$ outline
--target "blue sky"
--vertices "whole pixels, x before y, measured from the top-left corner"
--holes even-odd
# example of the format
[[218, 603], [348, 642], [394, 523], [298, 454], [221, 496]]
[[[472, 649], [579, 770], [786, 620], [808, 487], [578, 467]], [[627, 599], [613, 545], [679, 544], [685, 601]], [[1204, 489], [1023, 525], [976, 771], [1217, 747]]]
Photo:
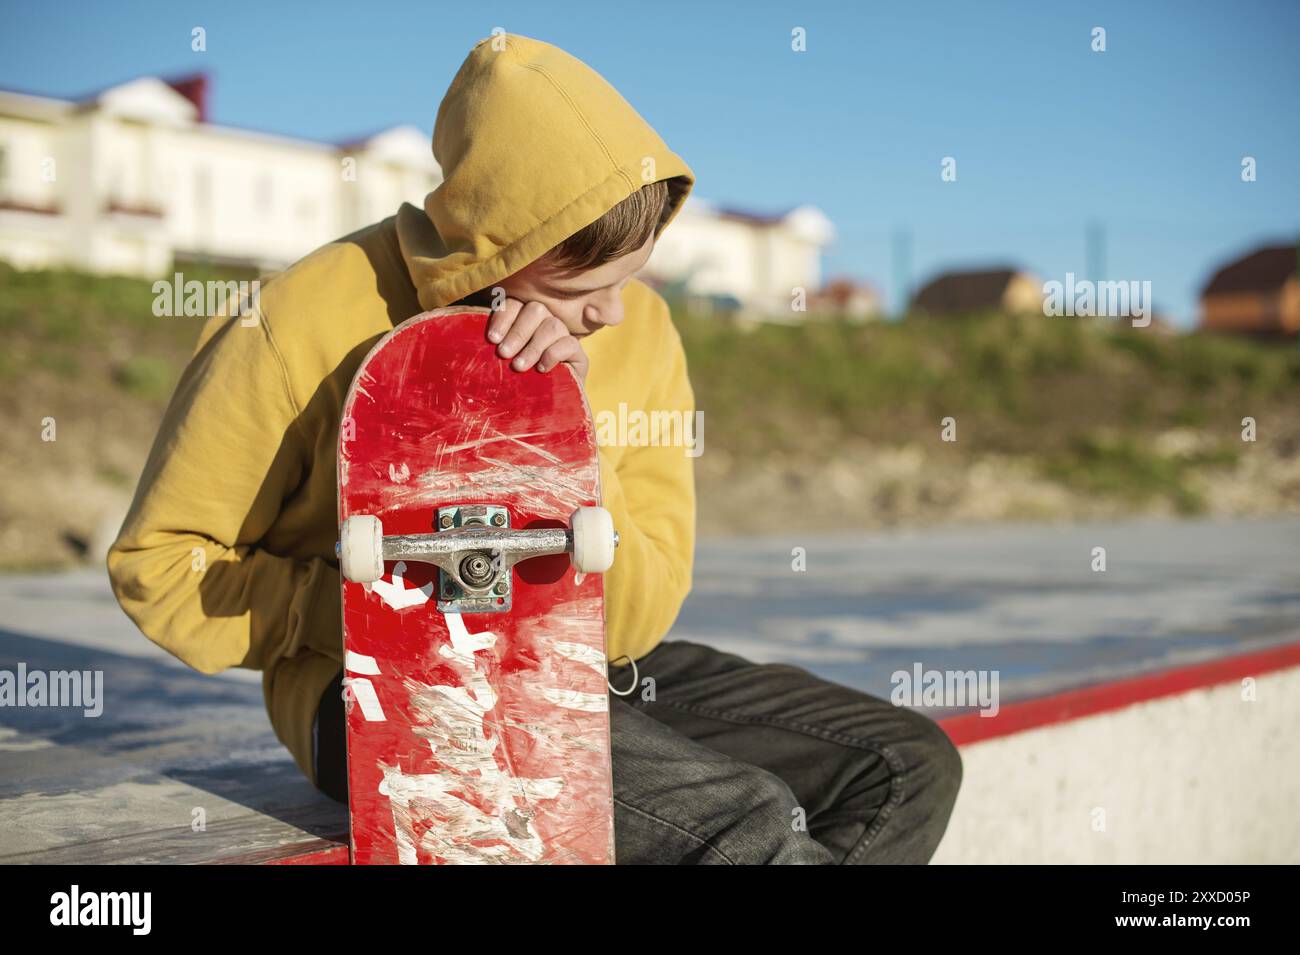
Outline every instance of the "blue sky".
[[[1052, 279], [1087, 272], [1085, 229], [1098, 222], [1105, 233], [1105, 278], [1152, 280], [1154, 300], [1183, 325], [1195, 319], [1195, 296], [1213, 266], [1258, 241], [1294, 237], [1300, 229], [1300, 4], [1294, 0], [1198, 2], [852, 2], [462, 3], [30, 2], [2, 1], [0, 86], [71, 96], [145, 74], [210, 73], [214, 121], [333, 141], [407, 121], [430, 131], [440, 97], [471, 44], [497, 26], [558, 44], [602, 73], [694, 167], [701, 197], [768, 212], [810, 202], [827, 212], [840, 234], [825, 260], [828, 274], [855, 274], [895, 294], [894, 235], [907, 231], [914, 284], [942, 267], [1013, 263]], [[198, 24], [207, 30], [208, 52], [190, 51], [190, 29]], [[807, 29], [807, 53], [791, 52], [790, 33], [796, 25]], [[1096, 25], [1107, 29], [1107, 52], [1092, 52], [1089, 33]], [[957, 182], [941, 182], [940, 162], [946, 155], [957, 159]], [[1258, 160], [1258, 182], [1241, 182], [1242, 156]]]

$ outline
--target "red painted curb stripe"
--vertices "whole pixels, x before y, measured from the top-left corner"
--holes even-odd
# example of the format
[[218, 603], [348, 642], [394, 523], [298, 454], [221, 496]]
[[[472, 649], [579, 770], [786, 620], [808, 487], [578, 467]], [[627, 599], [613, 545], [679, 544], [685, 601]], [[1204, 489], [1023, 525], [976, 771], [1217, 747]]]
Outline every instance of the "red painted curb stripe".
[[263, 864], [272, 865], [348, 865], [350, 862], [348, 846], [341, 844], [300, 854], [268, 861]]
[[333, 838], [327, 837], [312, 839], [295, 845], [255, 851], [247, 854], [215, 860], [206, 864], [227, 865], [346, 865], [350, 862], [346, 837]]
[[1300, 665], [1300, 641], [1274, 648], [1151, 673], [1004, 705], [994, 717], [983, 717], [977, 713], [966, 713], [939, 720], [940, 725], [956, 745], [961, 746], [1122, 708], [1139, 703]]

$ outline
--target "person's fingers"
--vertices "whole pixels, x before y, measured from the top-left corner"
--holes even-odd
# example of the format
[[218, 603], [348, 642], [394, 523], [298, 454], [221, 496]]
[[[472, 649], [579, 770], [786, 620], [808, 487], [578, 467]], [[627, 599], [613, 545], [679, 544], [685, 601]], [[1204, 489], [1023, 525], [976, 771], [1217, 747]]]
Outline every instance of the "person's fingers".
[[487, 337], [490, 342], [498, 344], [504, 340], [523, 305], [522, 301], [507, 297], [501, 307], [493, 310], [487, 326]]
[[524, 371], [532, 367], [549, 347], [571, 335], [563, 322], [548, 312], [546, 317], [537, 325], [528, 341], [512, 360], [512, 368], [517, 371]]
[[550, 315], [549, 310], [539, 302], [527, 302], [519, 311], [504, 338], [498, 347], [498, 354], [505, 359], [516, 356], [530, 341], [538, 328]]
[[580, 378], [585, 379], [588, 362], [585, 353], [578, 339], [569, 335], [552, 344], [543, 352], [537, 363], [538, 372], [548, 372], [562, 363], [566, 362], [571, 364], [578, 373]]

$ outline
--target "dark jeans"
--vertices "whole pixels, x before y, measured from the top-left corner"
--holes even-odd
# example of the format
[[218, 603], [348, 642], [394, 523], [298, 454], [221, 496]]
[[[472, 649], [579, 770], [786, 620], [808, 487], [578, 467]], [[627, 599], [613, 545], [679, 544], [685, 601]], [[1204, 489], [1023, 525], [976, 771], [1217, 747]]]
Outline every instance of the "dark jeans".
[[[752, 864], [925, 863], [943, 835], [961, 780], [960, 755], [937, 724], [923, 715], [821, 679], [793, 666], [755, 663], [686, 641], [666, 641], [637, 663], [639, 690], [628, 697], [610, 696], [616, 856], [620, 863]], [[338, 680], [324, 693], [318, 719], [317, 777], [322, 792], [346, 801], [343, 708]], [[621, 690], [632, 684], [632, 666], [610, 667], [610, 684]]]

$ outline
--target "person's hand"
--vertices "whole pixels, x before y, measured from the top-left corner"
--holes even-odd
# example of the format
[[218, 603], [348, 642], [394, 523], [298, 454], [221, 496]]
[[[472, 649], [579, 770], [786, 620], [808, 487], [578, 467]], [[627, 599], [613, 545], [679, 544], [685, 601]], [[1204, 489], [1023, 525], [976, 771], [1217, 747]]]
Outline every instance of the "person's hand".
[[548, 372], [562, 363], [568, 363], [577, 374], [580, 381], [585, 381], [589, 362], [578, 339], [574, 337], [562, 321], [540, 302], [525, 302], [507, 297], [501, 307], [494, 310], [488, 324], [487, 333], [488, 340], [497, 345], [497, 353], [503, 358], [511, 359], [511, 369], [523, 372], [535, 366], [539, 372]]

